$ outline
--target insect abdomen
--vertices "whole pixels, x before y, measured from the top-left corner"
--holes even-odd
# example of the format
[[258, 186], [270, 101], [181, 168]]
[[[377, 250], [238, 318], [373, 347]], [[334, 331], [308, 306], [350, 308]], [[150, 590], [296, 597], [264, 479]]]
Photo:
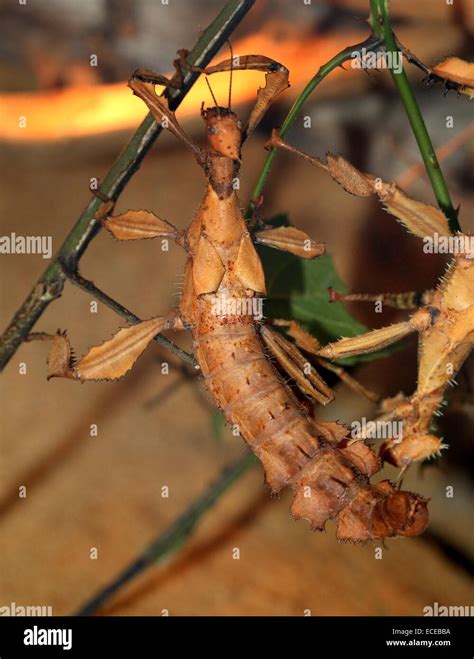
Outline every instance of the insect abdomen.
[[338, 517], [338, 538], [346, 540], [363, 541], [395, 535], [414, 535], [425, 528], [428, 519], [424, 500], [410, 493], [397, 491], [387, 482], [374, 486], [369, 483], [368, 477], [374, 470], [375, 454], [361, 441], [351, 447], [332, 441], [329, 432], [322, 435], [314, 421], [308, 416], [267, 358], [255, 326], [250, 322], [227, 324], [213, 320], [203, 335], [195, 330], [195, 353], [201, 367], [208, 388], [215, 402], [223, 411], [228, 422], [236, 426], [239, 432], [263, 464], [266, 480], [272, 491], [277, 492], [289, 485], [296, 493], [291, 512], [295, 517], [307, 519], [312, 528], [322, 530], [328, 519]]

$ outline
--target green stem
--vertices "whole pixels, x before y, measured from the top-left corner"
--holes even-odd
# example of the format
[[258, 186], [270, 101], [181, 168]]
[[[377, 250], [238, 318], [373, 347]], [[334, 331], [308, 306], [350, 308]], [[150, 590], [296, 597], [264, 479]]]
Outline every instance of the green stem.
[[[390, 71], [392, 78], [401, 98], [416, 140], [428, 175], [439, 207], [447, 218], [451, 232], [455, 233], [461, 230], [456, 212], [454, 208], [432, 143], [416, 99], [403, 66], [400, 71], [396, 71], [391, 67]], [[383, 39], [386, 51], [394, 55], [399, 53], [395, 37], [391, 25], [389, 11], [389, 0], [371, 0], [370, 22], [375, 35]]]
[[168, 528], [149, 544], [147, 548], [115, 578], [80, 608], [76, 615], [81, 616], [94, 614], [98, 610], [121, 588], [144, 570], [154, 564], [161, 562], [180, 549], [204, 514], [208, 511], [225, 491], [247, 471], [250, 467], [256, 463], [256, 457], [251, 453], [246, 453], [243, 457], [224, 470], [217, 480], [208, 487], [199, 498], [194, 501], [186, 511], [171, 524]]
[[[70, 232], [49, 266], [41, 276], [22, 305], [18, 310], [0, 340], [0, 371], [4, 368], [51, 302], [61, 296], [66, 276], [63, 264], [71, 271], [75, 270], [82, 255], [100, 229], [100, 223], [94, 218], [102, 203], [97, 197], [93, 197]], [[104, 179], [100, 190], [104, 195], [116, 200], [139, 167], [142, 161], [162, 131], [149, 112]], [[203, 68], [208, 64], [251, 8], [256, 0], [229, 0], [215, 19], [201, 35], [193, 49], [187, 57], [187, 64]], [[183, 86], [179, 89], [170, 92], [170, 107], [173, 111], [178, 107], [200, 74], [183, 69]]]
[[[279, 131], [280, 136], [284, 137], [294, 122], [307, 99], [327, 75], [340, 66], [346, 61], [353, 58], [355, 53], [362, 51], [363, 47], [366, 51], [376, 50], [381, 45], [381, 39], [371, 36], [366, 40], [358, 44], [348, 47], [342, 50], [326, 63], [320, 67], [316, 74], [308, 83], [294, 103], [283, 123]], [[265, 161], [257, 183], [253, 191], [252, 199], [258, 198], [261, 194], [276, 157], [278, 149], [273, 147], [268, 154]], [[254, 209], [254, 202], [251, 200], [247, 213], [247, 217], [251, 216]]]

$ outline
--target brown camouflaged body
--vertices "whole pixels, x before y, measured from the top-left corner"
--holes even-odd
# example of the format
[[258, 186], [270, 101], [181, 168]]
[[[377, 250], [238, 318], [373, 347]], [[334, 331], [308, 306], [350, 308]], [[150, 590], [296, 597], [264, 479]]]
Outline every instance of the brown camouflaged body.
[[338, 538], [342, 540], [364, 541], [398, 535], [415, 536], [424, 529], [428, 520], [426, 501], [411, 493], [395, 490], [388, 480], [372, 486], [368, 478], [380, 468], [375, 453], [361, 441], [347, 447], [343, 438], [347, 431], [337, 423], [317, 423], [310, 418], [268, 359], [259, 335], [259, 324], [250, 314], [215, 315], [216, 301], [260, 297], [266, 293], [262, 265], [253, 245], [232, 183], [238, 171], [238, 163], [211, 150], [206, 167], [210, 182], [203, 200], [187, 233], [188, 258], [180, 310], [183, 321], [191, 326], [194, 340], [194, 350], [208, 390], [228, 422], [237, 426], [241, 435], [263, 464], [266, 481], [273, 492], [290, 485], [296, 494], [291, 510], [295, 517], [307, 519], [313, 529], [322, 529], [329, 518], [338, 518]]

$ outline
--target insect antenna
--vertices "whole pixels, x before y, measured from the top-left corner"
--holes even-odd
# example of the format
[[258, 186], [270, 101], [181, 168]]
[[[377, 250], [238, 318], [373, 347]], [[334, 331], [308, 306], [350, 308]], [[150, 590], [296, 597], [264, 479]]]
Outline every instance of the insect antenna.
[[216, 98], [214, 94], [207, 76], [206, 75], [205, 79], [211, 95], [214, 102], [216, 108], [218, 108], [218, 104]]
[[229, 89], [228, 102], [228, 106], [229, 112], [231, 109], [231, 103], [232, 89], [233, 67], [233, 58], [234, 58], [232, 45], [230, 41], [231, 40], [228, 40], [228, 44], [230, 49], [231, 60], [230, 67], [230, 74]]

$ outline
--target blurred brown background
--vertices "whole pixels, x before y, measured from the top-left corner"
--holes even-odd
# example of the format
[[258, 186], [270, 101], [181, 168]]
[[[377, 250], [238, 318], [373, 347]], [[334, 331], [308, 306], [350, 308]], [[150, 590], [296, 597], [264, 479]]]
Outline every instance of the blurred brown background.
[[[0, 380], [2, 405], [0, 510], [2, 566], [0, 577], [0, 604], [51, 605], [55, 614], [69, 614], [132, 559], [160, 530], [165, 528], [244, 447], [227, 427], [219, 438], [212, 432], [211, 408], [199, 379], [183, 375], [176, 357], [153, 345], [123, 382], [81, 385], [64, 380], [45, 381], [46, 344], [32, 343], [21, 346]], [[421, 539], [388, 541], [381, 560], [375, 560], [374, 547], [337, 544], [332, 523], [319, 535], [289, 516], [290, 495], [270, 499], [258, 466], [230, 490], [206, 518], [183, 551], [167, 564], [146, 572], [112, 601], [104, 613], [161, 615], [163, 608], [176, 615], [302, 615], [308, 608], [313, 615], [417, 615], [434, 602], [463, 605], [472, 602], [472, 494], [473, 360], [462, 371], [440, 426], [450, 449], [437, 461], [420, 470], [413, 467], [404, 485], [431, 497], [432, 526]], [[169, 72], [177, 48], [193, 46], [199, 33], [224, 5], [224, 0], [155, 2], [45, 0], [40, 4], [2, 3], [0, 160], [2, 167], [2, 234], [51, 235], [55, 251], [88, 201], [90, 177], [103, 177], [145, 112], [124, 83], [137, 65]], [[352, 290], [368, 292], [418, 290], [433, 286], [445, 266], [442, 257], [423, 255], [421, 244], [371, 201], [350, 197], [322, 173], [288, 154], [280, 154], [265, 191], [264, 216], [286, 211], [293, 223], [327, 245], [342, 278]], [[401, 105], [385, 72], [356, 73], [348, 66], [321, 84], [292, 130], [289, 141], [316, 155], [340, 151], [362, 169], [392, 180], [420, 158]], [[245, 147], [241, 199], [246, 204], [265, 157], [263, 145], [273, 127], [280, 124], [295, 97], [318, 67], [343, 47], [367, 36], [365, 0], [293, 2], [259, 0], [232, 38], [235, 53], [260, 52], [288, 64], [292, 86]], [[81, 273], [142, 318], [165, 312], [175, 304], [184, 255], [176, 246], [166, 253], [153, 241], [120, 244], [101, 232], [81, 261]], [[119, 200], [118, 209], [149, 208], [181, 228], [187, 226], [199, 202], [205, 181], [192, 156], [172, 137], [163, 134]], [[469, 57], [468, 44], [474, 26], [472, 2], [392, 1], [393, 20], [400, 40], [426, 62], [434, 63], [447, 53]], [[67, 283], [62, 298], [51, 305], [35, 329], [51, 332], [66, 327], [78, 354], [109, 337], [124, 322], [104, 306], [90, 314], [90, 297]], [[465, 133], [473, 118], [469, 99], [422, 86], [420, 71], [409, 72], [436, 148]], [[404, 351], [358, 369], [357, 378], [386, 395], [413, 391], [416, 374], [416, 341], [411, 340]], [[40, 256], [2, 255], [2, 325], [7, 323], [47, 264]], [[473, 140], [463, 139], [442, 165], [465, 231], [474, 231], [472, 183], [474, 153]], [[375, 411], [340, 385], [336, 401], [319, 416], [348, 422]], [[199, 86], [177, 115], [194, 139], [201, 138], [200, 100], [210, 101], [205, 86]], [[243, 117], [264, 75], [235, 74], [234, 105]], [[374, 314], [370, 305], [351, 305], [351, 313], [371, 327], [382, 326], [400, 316], [395, 313]], [[411, 195], [433, 203], [431, 188], [423, 175], [406, 188]], [[227, 77], [213, 84], [222, 103], [227, 91]], [[27, 115], [27, 128], [18, 130], [18, 114]], [[175, 336], [177, 342], [189, 349], [189, 337]], [[163, 361], [170, 362], [170, 375], [160, 374]], [[454, 485], [454, 499], [444, 496], [447, 485]], [[27, 498], [18, 498], [19, 486], [27, 485]], [[160, 497], [164, 484], [171, 488], [168, 499]], [[90, 424], [98, 425], [98, 437], [90, 437]], [[90, 547], [98, 548], [98, 560], [90, 560]], [[97, 54], [98, 67], [90, 67], [90, 54]], [[303, 128], [303, 116], [311, 116], [311, 128]], [[231, 558], [234, 547], [240, 548], [240, 561]], [[446, 128], [446, 116], [453, 116], [454, 128]]]

